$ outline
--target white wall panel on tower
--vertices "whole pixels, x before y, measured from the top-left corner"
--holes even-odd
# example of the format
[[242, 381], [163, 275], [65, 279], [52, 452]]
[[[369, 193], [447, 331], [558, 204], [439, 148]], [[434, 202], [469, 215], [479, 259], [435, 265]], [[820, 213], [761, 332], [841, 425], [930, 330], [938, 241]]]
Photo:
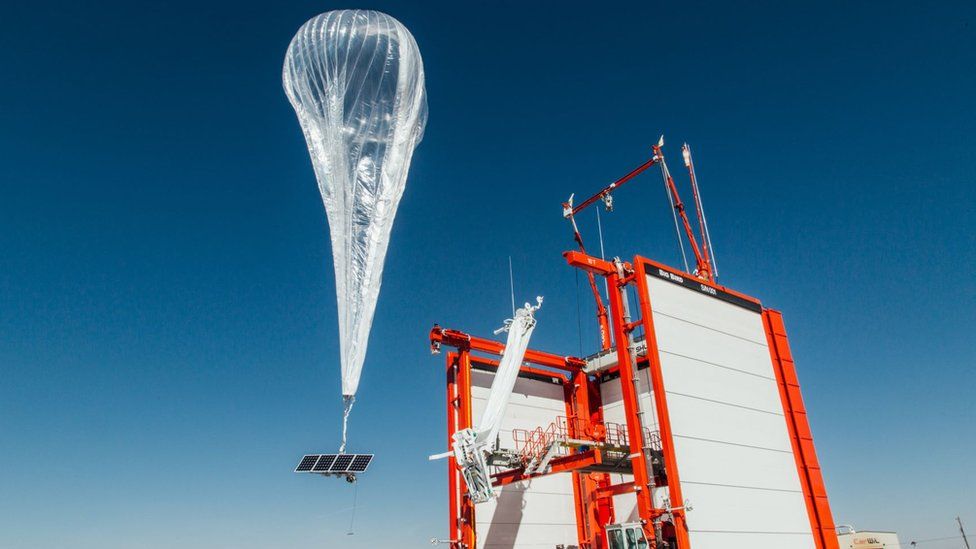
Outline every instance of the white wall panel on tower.
[[815, 545], [760, 313], [652, 275], [647, 278], [654, 324], [683, 496], [694, 508], [686, 514], [692, 549], [813, 549]]
[[[686, 357], [710, 365], [774, 379], [767, 343], [737, 337], [708, 327], [685, 321], [679, 318], [655, 312], [653, 316], [658, 345], [663, 360], [665, 355], [674, 355]], [[761, 317], [755, 313], [755, 318], [761, 329]], [[655, 296], [651, 295], [652, 308], [656, 306]], [[675, 285], [674, 289], [680, 291], [691, 291]], [[698, 296], [702, 299], [713, 299], [706, 296]], [[736, 305], [722, 304], [730, 308]]]
[[814, 543], [810, 533], [787, 534], [760, 532], [755, 533], [745, 532], [697, 532], [694, 536], [693, 549], [715, 549], [738, 548], [761, 549], [814, 549]]
[[742, 371], [721, 367], [690, 358], [662, 352], [661, 357], [662, 362], [667, 363], [669, 372], [669, 385], [675, 388], [672, 392], [688, 391], [682, 394], [690, 395], [694, 394], [695, 398], [782, 415], [784, 409], [775, 379], [757, 375], [742, 375]]
[[[796, 464], [792, 452], [776, 451], [758, 451], [754, 448], [717, 442], [682, 438], [675, 441], [684, 459], [678, 464], [683, 486], [691, 478], [697, 483], [712, 484], [721, 484], [775, 490], [794, 485], [799, 489]], [[720, 468], [715, 466], [715, 461], [723, 461], [727, 466]]]
[[[673, 393], [666, 390], [673, 434], [676, 439], [687, 438], [710, 441], [771, 451], [792, 452], [784, 416], [697, 398], [683, 393]], [[665, 384], [666, 388], [670, 387], [667, 365], [663, 365]]]
[[[477, 506], [475, 512], [478, 549], [523, 549], [555, 546], [561, 543], [568, 548], [578, 546], [574, 500], [571, 475], [557, 474], [509, 485], [499, 490], [499, 498]], [[562, 385], [520, 377], [505, 413], [499, 435], [502, 448], [514, 448], [512, 430], [546, 428], [560, 416], [567, 416]], [[472, 419], [476, 425], [484, 411], [494, 373], [478, 370], [472, 370]]]
[[[625, 425], [624, 405], [619, 377], [602, 383], [600, 387], [603, 408], [604, 422], [616, 423]], [[638, 371], [639, 385], [639, 395], [640, 405], [645, 414], [644, 421], [644, 426], [653, 432], [658, 430], [657, 421], [652, 394], [650, 381], [646, 368]]]

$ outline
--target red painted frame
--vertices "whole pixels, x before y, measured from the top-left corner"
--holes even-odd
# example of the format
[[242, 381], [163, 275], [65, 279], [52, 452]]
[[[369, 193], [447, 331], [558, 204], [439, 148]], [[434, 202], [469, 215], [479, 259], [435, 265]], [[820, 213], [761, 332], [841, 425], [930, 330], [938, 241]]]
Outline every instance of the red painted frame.
[[[681, 490], [679, 467], [674, 449], [673, 436], [662, 370], [647, 281], [646, 267], [650, 262], [638, 256], [634, 259], [635, 273], [634, 279], [637, 285], [641, 319], [644, 330], [651, 381], [653, 388], [654, 401], [668, 481], [669, 498], [673, 506], [683, 506], [684, 499]], [[679, 549], [690, 548], [685, 510], [673, 511], [675, 531]]]
[[[812, 435], [803, 404], [798, 380], [783, 322], [781, 312], [762, 307], [762, 317], [774, 372], [776, 376], [788, 429], [815, 542], [818, 549], [840, 549], [819, 464], [817, 460]], [[671, 502], [682, 502], [679, 467], [673, 449], [673, 438], [653, 322], [651, 302], [647, 282], [648, 267], [660, 269], [732, 295], [761, 306], [758, 299], [637, 255], [634, 259], [635, 277], [640, 301], [655, 399], [666, 469], [668, 473]], [[690, 547], [686, 524], [678, 529], [679, 547]], [[682, 511], [681, 521], [685, 522]]]
[[812, 434], [803, 402], [798, 380], [781, 312], [770, 309], [763, 309], [763, 322], [789, 432], [794, 455], [799, 473], [808, 513], [818, 549], [839, 549], [839, 544], [820, 467], [813, 442]]

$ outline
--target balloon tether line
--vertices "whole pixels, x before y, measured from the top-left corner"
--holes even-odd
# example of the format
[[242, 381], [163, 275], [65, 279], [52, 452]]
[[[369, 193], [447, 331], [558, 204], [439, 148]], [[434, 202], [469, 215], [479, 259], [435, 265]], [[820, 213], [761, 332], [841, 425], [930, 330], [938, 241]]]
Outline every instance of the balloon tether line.
[[354, 487], [354, 498], [349, 528], [347, 534], [348, 535], [355, 535], [353, 530], [357, 504], [358, 500], [358, 483], [356, 483]]
[[512, 314], [514, 319], [516, 312], [515, 298], [514, 285], [514, 280], [512, 264], [512, 259], [509, 255], [509, 264], [510, 286], [511, 294]]
[[344, 407], [342, 431], [342, 443], [339, 450], [339, 454], [345, 453], [345, 451], [347, 440], [347, 429], [349, 416], [355, 402], [355, 395], [343, 395], [343, 401]]

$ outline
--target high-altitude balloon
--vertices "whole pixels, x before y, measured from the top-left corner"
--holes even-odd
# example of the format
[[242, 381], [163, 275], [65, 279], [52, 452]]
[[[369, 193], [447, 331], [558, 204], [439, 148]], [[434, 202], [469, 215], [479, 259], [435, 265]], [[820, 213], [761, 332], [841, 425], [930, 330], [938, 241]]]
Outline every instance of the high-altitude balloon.
[[350, 402], [357, 390], [379, 291], [392, 224], [405, 186], [413, 151], [423, 136], [427, 115], [422, 58], [412, 34], [399, 22], [386, 14], [365, 10], [343, 10], [324, 13], [306, 22], [293, 38], [288, 49], [283, 70], [283, 86], [301, 122], [329, 222], [334, 264], [338, 308], [343, 396]]

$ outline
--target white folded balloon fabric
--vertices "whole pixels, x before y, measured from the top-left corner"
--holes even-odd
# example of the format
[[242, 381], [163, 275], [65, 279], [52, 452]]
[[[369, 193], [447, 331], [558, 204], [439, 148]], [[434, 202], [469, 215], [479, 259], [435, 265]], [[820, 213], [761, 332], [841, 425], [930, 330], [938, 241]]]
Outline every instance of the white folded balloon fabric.
[[474, 503], [484, 503], [498, 496], [493, 489], [488, 467], [488, 457], [498, 446], [498, 435], [505, 412], [515, 386], [536, 322], [534, 314], [541, 306], [543, 297], [537, 297], [535, 307], [526, 302], [524, 307], [517, 310], [513, 318], [506, 320], [505, 325], [494, 333], [507, 331], [508, 335], [504, 351], [491, 386], [485, 410], [476, 429], [472, 428], [463, 429], [453, 434], [452, 452], [430, 457], [437, 459], [453, 454], [467, 486], [469, 496]]
[[516, 311], [514, 318], [506, 321], [505, 326], [494, 333], [508, 332], [505, 349], [491, 386], [485, 410], [477, 430], [477, 442], [488, 444], [491, 449], [495, 448], [504, 412], [510, 400], [532, 334], [536, 325], [534, 314], [542, 305], [543, 297], [536, 297], [537, 305], [532, 306], [528, 303]]

